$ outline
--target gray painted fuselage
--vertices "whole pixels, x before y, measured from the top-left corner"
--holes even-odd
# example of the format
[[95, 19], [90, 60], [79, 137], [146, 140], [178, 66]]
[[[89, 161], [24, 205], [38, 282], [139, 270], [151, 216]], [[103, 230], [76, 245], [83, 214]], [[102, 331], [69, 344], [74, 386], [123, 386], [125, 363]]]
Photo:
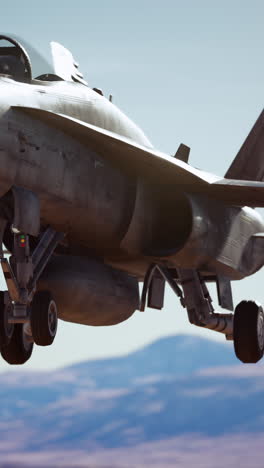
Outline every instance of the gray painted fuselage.
[[0, 196], [4, 195], [14, 184], [36, 192], [41, 202], [41, 221], [43, 225], [50, 225], [55, 229], [66, 233], [65, 247], [69, 254], [78, 254], [96, 257], [141, 279], [150, 263], [157, 261], [172, 267], [194, 268], [207, 274], [223, 274], [235, 280], [252, 274], [264, 264], [264, 255], [261, 240], [253, 237], [256, 233], [264, 232], [264, 223], [255, 209], [226, 206], [219, 201], [193, 193], [191, 185], [187, 190], [161, 179], [159, 183], [153, 183], [144, 177], [135, 177], [126, 170], [108, 162], [103, 156], [60, 130], [15, 110], [11, 106], [23, 106], [46, 110], [72, 117], [122, 136], [148, 148], [153, 147], [140, 129], [109, 101], [91, 89], [78, 83], [33, 81], [32, 84], [20, 83], [5, 77], [0, 77]]

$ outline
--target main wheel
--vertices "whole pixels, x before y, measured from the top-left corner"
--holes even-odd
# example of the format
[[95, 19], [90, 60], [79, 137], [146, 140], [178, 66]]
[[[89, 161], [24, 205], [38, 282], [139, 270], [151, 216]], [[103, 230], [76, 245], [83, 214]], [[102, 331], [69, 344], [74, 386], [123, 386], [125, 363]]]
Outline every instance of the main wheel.
[[56, 335], [57, 329], [58, 320], [57, 315], [57, 309], [56, 304], [51, 295], [48, 291], [40, 291], [35, 294], [31, 306], [31, 328], [34, 341], [37, 345], [43, 346], [47, 346], [52, 344]]
[[14, 325], [8, 323], [9, 316], [12, 310], [12, 304], [5, 304], [4, 296], [4, 292], [0, 290], [0, 349], [8, 345], [12, 336], [14, 328]]
[[234, 320], [234, 331], [233, 329], [234, 347], [237, 358], [244, 363], [256, 363], [263, 357], [264, 349], [264, 314], [262, 306], [253, 301], [241, 301], [235, 309]]
[[10, 364], [15, 365], [21, 365], [28, 361], [31, 356], [33, 349], [33, 342], [29, 341], [27, 336], [24, 331], [24, 324], [15, 324], [14, 327], [13, 333], [8, 345], [1, 349], [1, 353], [4, 360]]

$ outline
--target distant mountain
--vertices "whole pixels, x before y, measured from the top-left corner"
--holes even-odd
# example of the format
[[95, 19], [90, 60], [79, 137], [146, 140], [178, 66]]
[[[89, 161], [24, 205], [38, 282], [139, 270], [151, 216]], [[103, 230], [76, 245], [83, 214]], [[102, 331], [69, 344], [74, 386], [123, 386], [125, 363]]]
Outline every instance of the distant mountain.
[[162, 339], [139, 351], [123, 357], [86, 362], [55, 372], [32, 373], [24, 372], [5, 374], [1, 376], [0, 397], [0, 454], [4, 455], [5, 444], [10, 447], [10, 440], [16, 441], [13, 450], [19, 451], [62, 450], [94, 450], [98, 448], [119, 448], [169, 439], [180, 436], [195, 436], [214, 437], [229, 434], [256, 434], [264, 431], [264, 410], [263, 406], [264, 380], [264, 365], [241, 366], [234, 356], [229, 344], [222, 344], [196, 337], [180, 335]]
[[232, 344], [228, 343], [220, 343], [189, 335], [178, 335], [160, 339], [140, 350], [129, 355], [115, 358], [91, 361], [78, 364], [67, 369], [72, 369], [79, 379], [87, 378], [87, 376], [96, 381], [96, 387], [113, 388], [134, 385], [138, 383], [141, 379], [149, 378], [151, 376], [163, 379], [188, 375], [196, 371], [206, 368], [239, 364], [234, 354]]
[[152, 379], [165, 380], [191, 374], [200, 370], [212, 367], [235, 365], [239, 363], [234, 354], [232, 343], [221, 343], [189, 335], [177, 335], [160, 339], [140, 350], [124, 356], [107, 359], [90, 360], [70, 366], [65, 369], [50, 372], [27, 372], [19, 369], [16, 374], [3, 373], [0, 378], [2, 383], [9, 384], [15, 389], [18, 384], [22, 386], [39, 387], [39, 392], [43, 391], [47, 397], [47, 385], [48, 381], [51, 393], [58, 391], [60, 387], [60, 382], [64, 381], [63, 392], [68, 387], [79, 385], [85, 386], [85, 388], [115, 388], [135, 386], [142, 381]]

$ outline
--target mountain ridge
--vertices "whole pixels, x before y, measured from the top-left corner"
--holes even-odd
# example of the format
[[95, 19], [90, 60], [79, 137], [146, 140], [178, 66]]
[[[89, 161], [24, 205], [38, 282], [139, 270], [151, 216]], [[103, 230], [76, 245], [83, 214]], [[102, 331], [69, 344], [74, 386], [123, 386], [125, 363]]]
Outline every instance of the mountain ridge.
[[66, 451], [72, 449], [89, 451], [133, 447], [141, 443], [152, 443], [177, 437], [220, 437], [227, 435], [264, 433], [264, 410], [262, 406], [264, 387], [264, 364], [243, 366], [235, 357], [229, 343], [217, 343], [203, 338], [180, 335], [159, 340], [134, 353], [122, 357], [89, 361], [57, 371], [36, 373], [2, 374], [0, 390], [0, 439], [2, 444], [10, 444], [10, 440], [15, 440], [14, 452]]
[[[96, 375], [96, 378], [100, 380], [100, 387], [105, 385], [108, 389], [112, 384], [114, 387], [132, 384], [134, 379], [143, 378], [147, 375], [182, 375], [187, 375], [210, 367], [214, 367], [236, 365], [241, 365], [235, 356], [232, 345], [228, 342], [220, 343], [203, 337], [185, 334], [179, 334], [160, 338], [145, 346], [133, 352], [120, 356], [87, 360], [66, 366], [53, 370], [43, 370], [39, 371], [27, 369], [19, 368], [16, 374], [7, 371], [1, 374], [1, 381], [23, 381], [25, 376], [30, 379], [38, 376], [41, 382], [46, 375], [53, 376], [53, 380], [61, 378], [71, 379], [78, 376], [83, 377], [88, 374], [91, 376]], [[116, 376], [116, 382], [111, 384], [110, 380], [111, 374]]]

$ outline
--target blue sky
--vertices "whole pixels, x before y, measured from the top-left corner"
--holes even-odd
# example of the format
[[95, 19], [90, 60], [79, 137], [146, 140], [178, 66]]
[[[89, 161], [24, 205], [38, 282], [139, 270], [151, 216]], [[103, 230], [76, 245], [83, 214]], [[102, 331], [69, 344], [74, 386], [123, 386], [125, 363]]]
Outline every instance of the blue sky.
[[[113, 94], [115, 104], [128, 114], [146, 133], [157, 148], [169, 154], [173, 154], [181, 141], [191, 147], [190, 163], [197, 167], [220, 175], [224, 174], [263, 107], [264, 81], [264, 63], [263, 59], [264, 41], [263, 30], [264, 2], [256, 0], [224, 0], [220, 1], [206, 0], [165, 1], [136, 0], [132, 2], [115, 0], [92, 2], [88, 0], [71, 2], [47, 0], [41, 3], [29, 0], [25, 2], [14, 0], [7, 5], [5, 1], [1, 9], [1, 30], [21, 36], [49, 58], [49, 41], [54, 40], [60, 42], [71, 50], [90, 85], [102, 88], [106, 94]], [[196, 328], [189, 325], [176, 297], [168, 290], [165, 309], [161, 312], [150, 310], [144, 313], [137, 312], [129, 321], [115, 327], [98, 329], [76, 325], [60, 323], [56, 342], [48, 349], [36, 348], [28, 368], [47, 368], [96, 357], [128, 352], [151, 341], [159, 336], [181, 332], [193, 333], [224, 340], [222, 336]], [[234, 301], [256, 298], [264, 303], [263, 276], [261, 271], [255, 276], [234, 285]], [[1, 362], [2, 371], [8, 367]]]

